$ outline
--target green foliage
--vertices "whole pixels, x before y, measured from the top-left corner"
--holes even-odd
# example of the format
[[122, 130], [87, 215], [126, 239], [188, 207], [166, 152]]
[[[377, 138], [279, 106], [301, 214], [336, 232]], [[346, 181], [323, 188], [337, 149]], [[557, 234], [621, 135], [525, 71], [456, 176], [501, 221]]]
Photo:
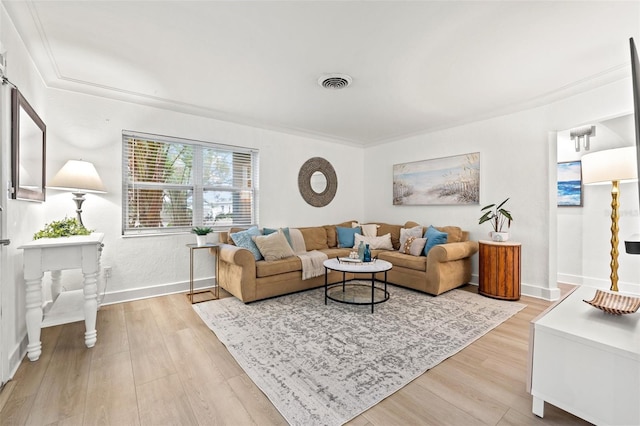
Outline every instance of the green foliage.
[[502, 207], [508, 202], [509, 198], [503, 201], [503, 202], [496, 206], [496, 204], [491, 204], [486, 206], [481, 209], [484, 213], [479, 220], [479, 225], [489, 220], [495, 232], [501, 232], [505, 224], [507, 225], [507, 229], [509, 228], [513, 220], [511, 212]]
[[34, 234], [33, 238], [35, 240], [43, 238], [55, 238], [79, 235], [89, 235], [92, 231], [86, 228], [75, 218], [64, 218], [66, 219], [51, 222], [50, 224], [46, 224], [43, 229]]
[[214, 231], [213, 230], [213, 229], [209, 227], [194, 227], [192, 230], [192, 232], [198, 235], [206, 235]]

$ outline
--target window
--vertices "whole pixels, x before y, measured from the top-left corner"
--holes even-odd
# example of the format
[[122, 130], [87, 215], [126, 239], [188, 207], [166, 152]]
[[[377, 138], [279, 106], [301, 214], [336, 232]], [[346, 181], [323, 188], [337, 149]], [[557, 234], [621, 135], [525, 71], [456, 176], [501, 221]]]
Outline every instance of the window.
[[257, 224], [257, 168], [258, 152], [251, 149], [134, 132], [123, 131], [123, 235], [130, 235], [190, 231], [193, 226], [225, 227]]

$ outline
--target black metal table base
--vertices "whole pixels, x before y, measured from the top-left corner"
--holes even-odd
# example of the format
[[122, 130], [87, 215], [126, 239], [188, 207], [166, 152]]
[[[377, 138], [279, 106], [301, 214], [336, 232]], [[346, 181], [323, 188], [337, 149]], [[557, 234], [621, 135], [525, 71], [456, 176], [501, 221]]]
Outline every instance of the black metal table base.
[[[380, 272], [371, 272], [371, 283], [369, 284], [347, 282], [345, 279], [346, 272], [342, 272], [343, 277], [342, 282], [329, 285], [328, 282], [328, 268], [325, 267], [325, 304], [326, 306], [329, 299], [336, 302], [354, 305], [371, 305], [371, 313], [374, 313], [374, 305], [385, 302], [389, 299], [389, 293], [387, 289], [387, 271], [384, 271], [384, 287], [375, 286], [376, 281], [375, 274]], [[361, 301], [347, 300], [344, 296], [349, 287], [371, 287], [371, 301]], [[342, 286], [342, 292], [343, 298], [332, 297], [328, 290]], [[376, 301], [376, 293], [382, 293], [382, 297], [379, 297]]]

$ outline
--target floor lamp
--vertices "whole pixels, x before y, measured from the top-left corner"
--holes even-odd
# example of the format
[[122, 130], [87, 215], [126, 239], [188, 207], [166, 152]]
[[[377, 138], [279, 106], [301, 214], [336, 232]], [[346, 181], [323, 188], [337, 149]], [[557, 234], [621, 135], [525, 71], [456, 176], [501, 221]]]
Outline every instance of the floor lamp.
[[582, 176], [584, 185], [595, 184], [612, 184], [611, 194], [612, 198], [611, 205], [612, 210], [611, 215], [611, 273], [610, 277], [611, 281], [610, 291], [618, 291], [618, 242], [619, 196], [620, 192], [619, 187], [619, 183], [637, 180], [636, 147], [626, 147], [595, 152], [583, 155], [581, 159], [582, 165]]
[[81, 160], [69, 160], [48, 183], [47, 188], [71, 191], [74, 195], [73, 199], [76, 204], [77, 221], [84, 226], [81, 217], [82, 209], [82, 205], [85, 200], [84, 196], [86, 192], [105, 193], [106, 189], [103, 184], [93, 164], [89, 162]]

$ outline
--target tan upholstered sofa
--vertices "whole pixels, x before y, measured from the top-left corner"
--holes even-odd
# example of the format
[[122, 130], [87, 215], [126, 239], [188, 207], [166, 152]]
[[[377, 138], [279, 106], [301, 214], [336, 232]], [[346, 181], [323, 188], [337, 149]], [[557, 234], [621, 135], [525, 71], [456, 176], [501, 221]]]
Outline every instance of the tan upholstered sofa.
[[[412, 228], [419, 224], [408, 221], [404, 226], [378, 223], [377, 235], [384, 235], [390, 233], [394, 250], [373, 250], [371, 255], [392, 263], [393, 267], [388, 273], [388, 282], [434, 295], [438, 295], [467, 283], [471, 278], [471, 258], [478, 250], [478, 242], [468, 240], [469, 236], [468, 232], [454, 226], [436, 227], [440, 231], [447, 233], [447, 243], [434, 246], [426, 256], [414, 256], [399, 252], [401, 228]], [[220, 233], [218, 285], [245, 303], [317, 287], [324, 286], [325, 275], [302, 280], [302, 262], [297, 256], [272, 261], [256, 260], [249, 250], [235, 246], [228, 235], [236, 230], [232, 229], [229, 233]], [[326, 253], [329, 258], [348, 256], [352, 248], [338, 248], [336, 227], [351, 227], [352, 221], [340, 224], [300, 228], [307, 251], [318, 250]], [[342, 273], [331, 271], [328, 276], [329, 283], [334, 283], [342, 280]], [[347, 274], [347, 279], [353, 279], [353, 275]]]

